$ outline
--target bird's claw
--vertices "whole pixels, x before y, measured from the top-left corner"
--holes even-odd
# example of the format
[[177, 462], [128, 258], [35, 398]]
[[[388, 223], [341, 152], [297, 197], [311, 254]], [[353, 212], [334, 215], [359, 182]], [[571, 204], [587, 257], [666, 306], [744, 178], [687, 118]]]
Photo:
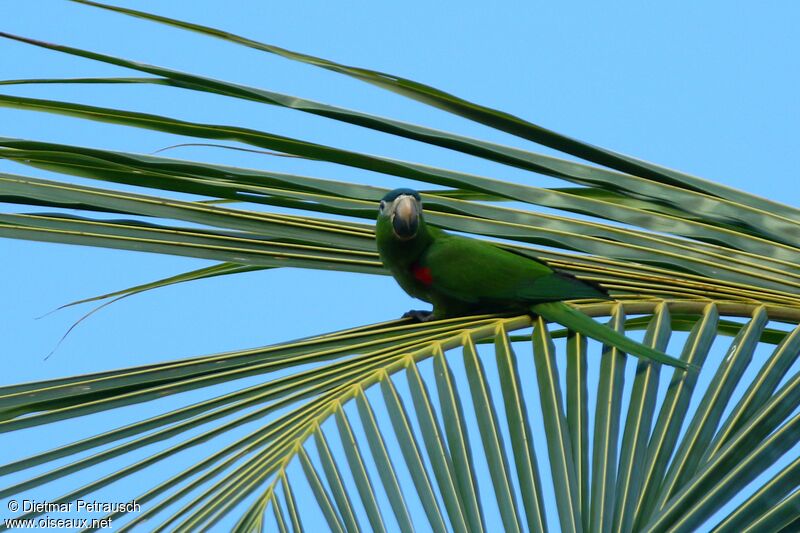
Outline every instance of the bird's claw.
[[417, 322], [426, 322], [432, 320], [433, 315], [432, 311], [420, 310], [411, 310], [403, 314], [402, 318], [410, 318]]

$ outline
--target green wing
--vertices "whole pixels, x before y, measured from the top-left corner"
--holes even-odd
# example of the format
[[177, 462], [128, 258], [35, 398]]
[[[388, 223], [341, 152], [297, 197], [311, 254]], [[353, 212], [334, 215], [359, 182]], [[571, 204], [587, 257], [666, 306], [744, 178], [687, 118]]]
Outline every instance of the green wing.
[[434, 288], [451, 297], [467, 302], [490, 301], [538, 302], [585, 298], [607, 298], [605, 292], [600, 288], [583, 282], [569, 275], [554, 271], [546, 265], [531, 258], [507, 251], [486, 242], [442, 233], [436, 238], [420, 259], [419, 265], [430, 269]]

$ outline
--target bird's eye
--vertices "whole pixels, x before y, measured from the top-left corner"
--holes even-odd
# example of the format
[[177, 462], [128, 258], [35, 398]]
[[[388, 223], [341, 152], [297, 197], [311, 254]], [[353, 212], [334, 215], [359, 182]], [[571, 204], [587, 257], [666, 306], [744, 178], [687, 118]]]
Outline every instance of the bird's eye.
[[381, 201], [379, 205], [379, 210], [382, 211], [384, 210], [386, 203], [385, 201]]

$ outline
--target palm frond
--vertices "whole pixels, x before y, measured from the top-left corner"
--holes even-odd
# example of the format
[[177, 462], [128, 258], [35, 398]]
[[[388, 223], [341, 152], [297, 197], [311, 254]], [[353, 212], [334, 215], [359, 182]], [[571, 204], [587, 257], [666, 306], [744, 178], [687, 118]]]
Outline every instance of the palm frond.
[[[685, 531], [714, 527], [719, 531], [779, 530], [797, 523], [800, 422], [800, 373], [796, 368], [800, 345], [800, 210], [573, 139], [527, 121], [406, 78], [299, 53], [209, 27], [88, 0], [72, 1], [196, 32], [348, 76], [560, 152], [561, 158], [294, 96], [95, 52], [2, 33], [3, 37], [72, 56], [126, 68], [151, 77], [0, 79], [5, 88], [26, 84], [162, 86], [286, 108], [476, 157], [567, 182], [565, 187], [543, 187], [352, 150], [230, 124], [210, 124], [118, 108], [2, 94], [0, 106], [201, 139], [236, 142], [308, 160], [410, 180], [421, 190], [431, 224], [488, 239], [608, 288], [614, 300], [571, 303], [623, 333], [644, 332], [644, 343], [702, 369], [699, 375], [641, 360], [629, 369], [627, 355], [532, 316], [484, 315], [418, 324], [403, 320], [374, 324], [274, 345], [78, 376], [0, 386], [0, 431], [9, 439], [22, 432], [102, 418], [104, 426], [81, 424], [82, 435], [0, 464], [0, 499], [40, 491], [50, 503], [67, 502], [116, 486], [146, 471], [158, 479], [135, 498], [144, 508], [138, 514], [109, 513], [123, 532], [146, 523], [156, 529], [205, 530], [227, 519], [239, 530], [301, 531], [310, 524], [336, 531], [376, 530], [494, 531]], [[376, 252], [370, 223], [385, 189], [355, 182], [2, 136], [0, 159], [63, 176], [60, 180], [0, 173], [0, 201], [14, 209], [0, 214], [1, 237], [186, 256], [214, 261], [212, 266], [64, 304], [69, 306], [117, 299], [177, 283], [282, 267], [385, 274]]]

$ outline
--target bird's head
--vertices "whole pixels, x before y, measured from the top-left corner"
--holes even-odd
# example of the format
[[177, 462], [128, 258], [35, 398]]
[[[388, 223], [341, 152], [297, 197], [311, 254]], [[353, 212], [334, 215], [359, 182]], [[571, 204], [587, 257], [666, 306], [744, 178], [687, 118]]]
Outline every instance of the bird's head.
[[422, 212], [421, 198], [418, 192], [407, 188], [400, 188], [392, 191], [385, 195], [380, 203], [378, 219], [390, 222], [394, 236], [401, 241], [406, 241], [414, 238], [420, 229]]

